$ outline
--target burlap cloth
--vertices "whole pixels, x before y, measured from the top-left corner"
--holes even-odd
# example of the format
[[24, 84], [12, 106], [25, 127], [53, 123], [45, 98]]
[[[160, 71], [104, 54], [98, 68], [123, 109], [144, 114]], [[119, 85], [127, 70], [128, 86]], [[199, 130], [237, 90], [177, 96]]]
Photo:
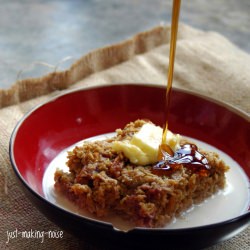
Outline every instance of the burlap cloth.
[[[44, 242], [40, 244], [40, 239], [30, 239], [19, 237], [11, 239], [7, 245], [7, 233], [17, 229], [19, 232], [33, 229], [38, 231], [61, 230], [49, 221], [30, 203], [17, 184], [9, 159], [9, 141], [12, 130], [18, 121], [25, 113], [36, 105], [47, 100], [69, 88], [75, 88], [93, 85], [102, 85], [110, 83], [135, 82], [141, 83], [146, 82], [158, 84], [166, 84], [166, 79], [168, 60], [170, 27], [160, 27], [141, 33], [130, 39], [115, 45], [94, 51], [75, 62], [68, 70], [61, 72], [55, 72], [38, 79], [28, 79], [17, 82], [9, 90], [0, 90], [0, 202], [0, 249], [99, 249], [88, 241], [80, 241], [64, 231], [62, 239], [50, 239], [45, 237]], [[174, 86], [199, 92], [228, 103], [240, 109], [250, 115], [250, 56], [239, 49], [222, 36], [213, 32], [205, 32], [197, 30], [182, 24], [179, 29], [178, 45], [176, 57]], [[250, 226], [245, 231], [233, 238], [208, 249], [250, 249]]]

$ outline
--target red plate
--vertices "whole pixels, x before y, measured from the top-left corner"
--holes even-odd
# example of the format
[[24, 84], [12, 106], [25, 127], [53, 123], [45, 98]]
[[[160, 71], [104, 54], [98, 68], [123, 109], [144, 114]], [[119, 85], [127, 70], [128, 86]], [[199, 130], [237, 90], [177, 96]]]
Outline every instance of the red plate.
[[[42, 188], [42, 178], [48, 165], [61, 150], [85, 138], [114, 131], [117, 128], [123, 127], [126, 123], [141, 118], [151, 119], [154, 123], [163, 126], [164, 120], [165, 88], [151, 85], [121, 84], [77, 90], [65, 94], [37, 107], [24, 116], [13, 131], [10, 143], [10, 156], [13, 167], [22, 184], [32, 201], [51, 219], [63, 227], [67, 227], [67, 223], [76, 223], [75, 227], [85, 225], [90, 223], [55, 206], [45, 199]], [[219, 103], [207, 98], [191, 93], [173, 89], [169, 122], [169, 127], [172, 131], [201, 140], [218, 148], [233, 158], [242, 167], [249, 178], [250, 174], [250, 133], [249, 118], [246, 114], [224, 104]], [[235, 235], [232, 233], [249, 223], [250, 212], [243, 216], [234, 219], [238, 223], [228, 222], [232, 229], [222, 230], [221, 225], [212, 229], [217, 233], [211, 234], [209, 242], [201, 237], [200, 246], [204, 247], [224, 239], [226, 235]], [[142, 235], [139, 229], [129, 233], [127, 237], [137, 237], [138, 244], [144, 244], [146, 235], [151, 232], [155, 236], [170, 234], [169, 230], [160, 231], [144, 230]], [[106, 231], [113, 231], [106, 225], [98, 225], [94, 224], [94, 228], [109, 229]], [[65, 220], [65, 224], [56, 218], [56, 213], [61, 213]], [[177, 230], [184, 238], [188, 231]], [[193, 238], [188, 234], [191, 242]], [[69, 229], [75, 233], [75, 229]], [[207, 230], [207, 226], [202, 228]]]

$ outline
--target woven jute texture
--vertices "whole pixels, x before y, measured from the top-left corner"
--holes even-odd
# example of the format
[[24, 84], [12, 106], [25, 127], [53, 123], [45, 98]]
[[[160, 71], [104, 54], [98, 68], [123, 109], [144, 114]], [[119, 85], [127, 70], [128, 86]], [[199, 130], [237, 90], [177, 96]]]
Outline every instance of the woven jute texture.
[[[10, 163], [9, 154], [9, 142], [11, 134], [17, 122], [22, 118], [25, 113], [37, 105], [69, 89], [98, 85], [126, 83], [151, 83], [165, 86], [168, 64], [169, 42], [170, 30], [169, 26], [160, 26], [150, 30], [136, 35], [130, 39], [114, 45], [96, 50], [84, 56], [77, 61], [67, 70], [60, 72], [53, 72], [40, 78], [32, 79], [25, 79], [16, 83], [9, 89], [0, 91], [0, 219], [0, 249], [109, 249], [107, 248], [99, 247], [87, 240], [80, 240], [63, 231], [63, 237], [56, 239], [45, 237], [43, 242], [39, 239], [21, 237], [20, 232], [29, 231], [58, 231], [62, 230], [46, 219], [31, 203], [20, 188]], [[235, 46], [222, 36], [213, 32], [204, 32], [182, 24], [179, 29], [179, 33], [175, 67], [174, 87], [191, 90], [221, 101], [225, 102], [246, 113], [249, 118], [250, 108], [250, 56]], [[236, 236], [208, 249], [213, 250], [223, 249], [229, 250], [250, 248], [250, 226], [248, 228]], [[9, 239], [7, 234], [12, 232], [13, 237]]]

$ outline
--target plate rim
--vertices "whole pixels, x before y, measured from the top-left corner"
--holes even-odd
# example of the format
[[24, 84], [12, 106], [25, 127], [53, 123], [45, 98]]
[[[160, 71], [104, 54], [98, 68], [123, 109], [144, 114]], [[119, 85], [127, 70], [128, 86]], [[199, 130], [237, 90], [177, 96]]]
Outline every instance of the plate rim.
[[[153, 233], [160, 231], [166, 233], [170, 233], [176, 232], [176, 233], [193, 231], [196, 230], [205, 230], [219, 226], [230, 224], [235, 221], [241, 220], [248, 217], [250, 218], [250, 210], [246, 211], [245, 213], [240, 215], [224, 221], [201, 226], [182, 228], [166, 229], [168, 228], [152, 228], [136, 227], [132, 229], [127, 232], [122, 231], [116, 228], [110, 223], [97, 220], [80, 215], [76, 214], [61, 207], [53, 203], [42, 196], [30, 187], [21, 174], [15, 161], [13, 150], [16, 135], [22, 123], [34, 112], [43, 106], [55, 101], [60, 98], [66, 95], [77, 92], [110, 87], [117, 86], [125, 86], [148, 87], [166, 89], [166, 86], [161, 85], [152, 83], [110, 83], [110, 84], [81, 87], [64, 91], [45, 101], [35, 106], [25, 113], [15, 126], [11, 134], [9, 142], [9, 155], [11, 164], [14, 171], [16, 175], [21, 182], [23, 186], [37, 198], [41, 201], [47, 203], [55, 209], [58, 209], [66, 213], [71, 216], [75, 216], [83, 220], [90, 222], [90, 221], [101, 226], [110, 227], [117, 232], [125, 233], [145, 231]], [[176, 91], [195, 96], [216, 104], [217, 105], [227, 109], [232, 112], [249, 122], [250, 118], [248, 113], [230, 104], [196, 92], [192, 90], [183, 89], [178, 87], [172, 87]], [[243, 168], [241, 169], [245, 172]]]

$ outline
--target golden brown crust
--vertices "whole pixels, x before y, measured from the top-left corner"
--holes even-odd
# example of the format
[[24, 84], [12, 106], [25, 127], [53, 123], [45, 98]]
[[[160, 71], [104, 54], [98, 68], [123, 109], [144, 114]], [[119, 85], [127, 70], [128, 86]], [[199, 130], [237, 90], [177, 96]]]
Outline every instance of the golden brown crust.
[[55, 188], [66, 196], [80, 207], [100, 217], [105, 216], [111, 211], [115, 212], [126, 218], [130, 219], [136, 226], [153, 227], [162, 226], [194, 204], [202, 201], [216, 192], [225, 186], [225, 173], [228, 168], [216, 153], [203, 152], [208, 160], [212, 170], [210, 176], [202, 176], [194, 173], [183, 167], [169, 176], [159, 176], [152, 173], [152, 166], [137, 166], [130, 163], [122, 154], [112, 151], [112, 141], [127, 138], [133, 135], [146, 121], [139, 120], [128, 124], [123, 130], [119, 129], [116, 137], [102, 141], [88, 142], [68, 153], [68, 166], [71, 173], [64, 173], [58, 169], [55, 174]]

